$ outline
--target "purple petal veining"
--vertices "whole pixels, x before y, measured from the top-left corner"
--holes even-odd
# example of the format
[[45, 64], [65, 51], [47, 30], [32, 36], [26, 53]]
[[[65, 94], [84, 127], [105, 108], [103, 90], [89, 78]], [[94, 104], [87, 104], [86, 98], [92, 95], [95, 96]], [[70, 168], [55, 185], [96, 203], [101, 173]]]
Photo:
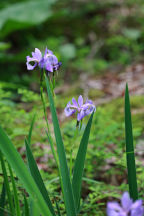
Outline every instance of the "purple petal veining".
[[90, 114], [94, 111], [96, 111], [96, 108], [92, 101], [88, 100], [87, 99], [85, 103], [83, 103], [83, 97], [80, 95], [78, 99], [78, 103], [75, 99], [76, 98], [72, 98], [72, 105], [71, 102], [68, 102], [68, 103], [64, 111], [65, 111], [65, 115], [68, 117], [75, 113], [76, 111], [77, 113], [77, 121], [81, 121], [84, 117]]

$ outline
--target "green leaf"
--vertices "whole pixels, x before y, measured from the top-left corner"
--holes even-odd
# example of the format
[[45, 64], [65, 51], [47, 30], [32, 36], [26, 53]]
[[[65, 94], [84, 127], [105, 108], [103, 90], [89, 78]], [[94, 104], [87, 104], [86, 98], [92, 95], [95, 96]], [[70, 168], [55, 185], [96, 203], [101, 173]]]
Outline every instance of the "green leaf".
[[5, 184], [3, 183], [1, 195], [0, 200], [0, 215], [3, 216], [4, 216], [4, 212], [5, 200], [6, 195]]
[[29, 216], [29, 208], [26, 196], [25, 195], [24, 193], [24, 214], [25, 216]]
[[41, 85], [40, 89], [41, 99], [43, 104], [43, 108], [45, 120], [46, 121], [47, 129], [46, 133], [47, 135], [48, 141], [50, 144], [51, 150], [54, 157], [56, 163], [59, 168], [59, 165], [57, 155], [55, 151], [53, 140], [51, 136], [49, 126], [47, 114], [46, 109], [46, 104], [44, 99], [43, 90], [43, 82], [42, 84], [43, 77], [43, 73], [41, 70], [42, 75], [41, 80]]
[[[0, 10], [0, 25], [1, 35], [4, 36], [11, 32], [15, 30], [20, 29], [26, 28], [30, 26], [39, 24], [43, 22], [52, 15], [52, 12], [50, 6], [57, 0], [48, 0], [50, 1], [44, 0], [40, 0], [42, 1], [29, 1], [12, 4], [5, 8]], [[3, 32], [2, 30], [3, 28]]]
[[23, 161], [19, 154], [6, 134], [0, 126], [0, 149], [3, 153], [9, 163], [13, 169], [26, 190], [32, 198], [41, 212], [41, 214], [51, 216], [51, 213], [48, 207], [39, 190], [36, 184]]
[[57, 211], [57, 216], [61, 216], [59, 205], [57, 201], [58, 200], [55, 200]]
[[50, 87], [48, 78], [45, 76], [46, 85], [47, 89], [48, 96], [50, 104], [50, 109], [51, 111], [53, 124], [55, 136], [57, 148], [58, 155], [60, 167], [60, 171], [62, 180], [63, 191], [64, 199], [66, 210], [68, 216], [74, 216], [76, 215], [76, 211], [75, 207], [74, 198], [73, 194], [72, 187], [70, 180], [69, 172], [67, 163], [65, 151], [63, 142], [59, 126], [59, 124], [53, 99]]
[[136, 175], [135, 157], [134, 152], [133, 140], [132, 125], [131, 117], [130, 104], [129, 96], [128, 85], [126, 85], [125, 96], [125, 127], [126, 145], [126, 154], [127, 164], [128, 176], [128, 180], [130, 196], [133, 200], [137, 200], [138, 198], [137, 180]]
[[29, 201], [30, 210], [29, 213], [30, 211], [30, 216], [40, 216], [41, 215], [37, 208], [37, 207], [34, 201], [30, 198]]
[[16, 216], [21, 216], [20, 211], [20, 207], [18, 197], [16, 186], [14, 177], [13, 176], [12, 170], [10, 166], [11, 165], [8, 165], [10, 174], [10, 176], [13, 188], [14, 195], [14, 199], [15, 205]]
[[80, 197], [82, 181], [85, 160], [87, 149], [89, 137], [91, 127], [93, 116], [94, 113], [92, 113], [91, 117], [90, 117], [86, 127], [82, 138], [80, 144], [76, 158], [74, 166], [73, 176], [72, 183], [73, 190], [75, 201], [76, 209], [78, 210], [80, 202]]
[[12, 194], [10, 188], [8, 177], [5, 164], [2, 153], [1, 152], [0, 150], [0, 157], [2, 169], [4, 178], [5, 185], [8, 198], [8, 201], [10, 209], [11, 214], [14, 215], [15, 213], [15, 211], [13, 205], [13, 199]]
[[40, 191], [48, 206], [52, 214], [55, 215], [55, 213], [51, 202], [46, 188], [43, 181], [39, 171], [37, 165], [35, 161], [29, 145], [28, 144], [26, 140], [25, 139], [26, 151], [26, 152], [28, 163], [29, 168], [32, 176]]
[[28, 139], [27, 139], [29, 146], [31, 143], [31, 139], [33, 127], [35, 122], [36, 116], [36, 114], [35, 114], [32, 120], [31, 125], [29, 130]]

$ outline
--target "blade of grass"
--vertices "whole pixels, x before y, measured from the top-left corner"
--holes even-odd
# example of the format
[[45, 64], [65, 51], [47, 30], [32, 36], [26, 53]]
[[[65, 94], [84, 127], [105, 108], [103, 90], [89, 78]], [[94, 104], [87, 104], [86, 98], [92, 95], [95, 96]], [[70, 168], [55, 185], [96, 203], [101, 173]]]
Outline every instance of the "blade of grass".
[[20, 209], [20, 204], [19, 203], [17, 191], [15, 181], [14, 179], [12, 170], [9, 164], [8, 164], [10, 175], [11, 180], [13, 188], [14, 196], [15, 209], [16, 213], [15, 215], [17, 216], [21, 216]]
[[36, 114], [34, 114], [34, 116], [32, 120], [31, 125], [29, 130], [28, 139], [27, 137], [29, 145], [31, 144], [31, 140], [32, 132], [34, 125], [36, 117]]
[[10, 211], [12, 215], [15, 215], [15, 212], [13, 203], [13, 199], [12, 194], [10, 188], [8, 177], [5, 164], [2, 153], [1, 152], [0, 150], [0, 157], [2, 169], [4, 178], [5, 185], [7, 194], [8, 200]]
[[87, 150], [88, 143], [90, 131], [93, 117], [94, 113], [92, 113], [90, 117], [86, 127], [82, 138], [80, 144], [76, 158], [74, 166], [73, 176], [72, 180], [73, 194], [74, 192], [75, 203], [77, 211], [78, 211], [80, 202], [80, 195], [81, 191], [82, 179], [84, 168], [85, 159]]
[[60, 168], [61, 176], [62, 180], [63, 190], [64, 199], [66, 210], [68, 216], [74, 216], [76, 215], [76, 211], [75, 207], [74, 198], [73, 194], [72, 187], [70, 180], [69, 172], [67, 162], [64, 146], [60, 130], [59, 125], [59, 124], [53, 99], [50, 87], [48, 78], [45, 76], [46, 85], [47, 89], [48, 96], [50, 104], [50, 109], [51, 111], [53, 124], [55, 136], [57, 148], [58, 155]]
[[25, 195], [24, 193], [24, 214], [25, 216], [29, 216], [29, 208], [26, 196]]
[[61, 215], [58, 203], [56, 200], [55, 198], [55, 200], [57, 211], [57, 215], [60, 216], [61, 216]]
[[31, 174], [39, 189], [49, 208], [52, 214], [55, 216], [54, 208], [53, 207], [51, 202], [46, 188], [42, 179], [41, 175], [39, 171], [36, 163], [31, 150], [29, 144], [28, 146], [27, 140], [25, 140], [26, 152], [28, 164]]
[[5, 184], [3, 183], [1, 195], [0, 202], [0, 215], [3, 216], [4, 216], [5, 211], [4, 210], [5, 202], [6, 192], [5, 188]]
[[29, 172], [27, 168], [19, 154], [14, 146], [6, 134], [0, 126], [0, 150], [2, 151], [6, 158], [9, 163], [15, 172], [19, 179], [23, 185], [23, 187], [24, 187], [35, 202], [37, 205], [37, 206], [41, 212], [41, 214], [51, 216], [51, 213], [48, 207], [39, 190], [35, 182]]
[[[92, 183], [100, 185], [100, 184], [104, 184], [102, 182], [90, 179], [91, 178], [82, 177], [82, 180], [88, 183]], [[59, 181], [59, 177], [55, 177], [57, 178], [54, 178], [51, 180], [45, 182], [46, 185], [53, 184], [51, 183]]]
[[134, 151], [133, 140], [132, 125], [131, 116], [130, 103], [129, 96], [128, 85], [126, 85], [125, 96], [125, 127], [126, 145], [126, 156], [127, 162], [128, 178], [129, 190], [130, 196], [133, 200], [137, 200], [138, 198], [137, 182], [136, 173], [135, 158]]

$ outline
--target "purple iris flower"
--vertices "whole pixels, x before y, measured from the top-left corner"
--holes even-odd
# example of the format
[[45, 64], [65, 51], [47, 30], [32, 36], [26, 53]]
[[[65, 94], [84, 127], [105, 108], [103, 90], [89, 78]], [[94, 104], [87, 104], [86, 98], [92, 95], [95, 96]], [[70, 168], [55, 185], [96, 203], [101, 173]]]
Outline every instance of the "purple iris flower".
[[72, 105], [71, 102], [68, 102], [68, 103], [64, 111], [65, 111], [65, 114], [67, 117], [72, 115], [73, 114], [77, 112], [77, 121], [79, 121], [86, 116], [90, 114], [94, 111], [96, 111], [96, 108], [92, 101], [87, 99], [85, 103], [83, 103], [83, 97], [80, 95], [78, 99], [78, 103], [75, 99], [76, 98], [72, 98]]
[[42, 69], [47, 69], [45, 70], [49, 72], [53, 72], [57, 70], [58, 70], [61, 65], [61, 62], [58, 62], [58, 60], [56, 56], [54, 55], [52, 51], [47, 49], [46, 47], [45, 52], [44, 56], [43, 57], [41, 51], [37, 48], [35, 48], [35, 52], [32, 52], [32, 57], [28, 56], [26, 57], [27, 59], [27, 63], [26, 61], [27, 68], [28, 70], [32, 70], [36, 67], [38, 66]]
[[144, 214], [144, 209], [142, 205], [142, 200], [138, 200], [134, 202], [132, 200], [130, 197], [128, 192], [125, 192], [122, 197], [121, 200], [121, 206], [119, 203], [115, 202], [108, 202], [107, 207], [107, 215], [110, 216], [143, 216]]

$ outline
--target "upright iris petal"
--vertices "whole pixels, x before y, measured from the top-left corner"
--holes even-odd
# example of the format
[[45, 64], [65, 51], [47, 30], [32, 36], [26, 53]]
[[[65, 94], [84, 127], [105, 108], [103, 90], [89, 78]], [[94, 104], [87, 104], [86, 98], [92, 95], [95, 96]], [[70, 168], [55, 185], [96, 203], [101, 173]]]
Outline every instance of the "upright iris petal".
[[92, 101], [87, 100], [84, 104], [83, 101], [83, 97], [80, 95], [78, 99], [78, 103], [75, 99], [76, 98], [72, 98], [72, 105], [71, 102], [68, 102], [68, 103], [64, 111], [65, 111], [65, 115], [68, 116], [70, 116], [76, 112], [77, 112], [77, 119], [78, 123], [80, 121], [86, 116], [90, 114], [94, 111], [96, 111], [96, 109], [93, 103], [92, 102]]
[[83, 97], [80, 95], [78, 99], [78, 102], [80, 108], [83, 104]]

